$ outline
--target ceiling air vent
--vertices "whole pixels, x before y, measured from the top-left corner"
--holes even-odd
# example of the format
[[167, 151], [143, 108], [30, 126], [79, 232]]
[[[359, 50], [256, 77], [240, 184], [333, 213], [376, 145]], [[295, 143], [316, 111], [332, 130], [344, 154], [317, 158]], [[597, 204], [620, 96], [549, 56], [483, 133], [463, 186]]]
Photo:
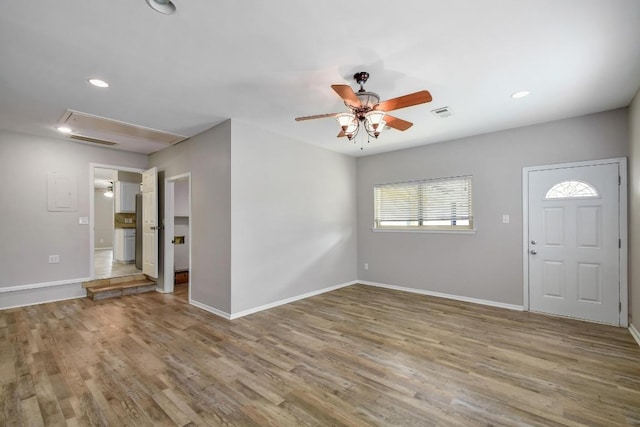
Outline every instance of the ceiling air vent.
[[434, 115], [440, 118], [446, 118], [452, 116], [452, 112], [450, 108], [448, 107], [443, 107], [432, 110], [431, 111]]
[[71, 134], [70, 133], [69, 138], [82, 141], [98, 144], [109, 146], [118, 145], [114, 142], [103, 140], [99, 140], [99, 139], [82, 136], [80, 135]]
[[70, 110], [66, 110], [57, 124], [71, 129], [70, 138], [81, 141], [105, 145], [117, 145], [121, 147], [147, 147], [152, 151], [166, 147], [188, 139], [184, 136], [165, 132], [107, 118]]

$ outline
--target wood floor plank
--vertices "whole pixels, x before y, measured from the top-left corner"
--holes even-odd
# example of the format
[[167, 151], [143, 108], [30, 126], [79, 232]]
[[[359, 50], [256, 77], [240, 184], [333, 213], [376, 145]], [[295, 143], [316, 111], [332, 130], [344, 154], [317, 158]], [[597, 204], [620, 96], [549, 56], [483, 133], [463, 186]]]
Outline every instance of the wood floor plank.
[[356, 285], [230, 321], [188, 305], [186, 285], [177, 285], [175, 294], [146, 293], [101, 301], [81, 299], [0, 311], [0, 425], [85, 425], [248, 426], [330, 425], [509, 426], [597, 426], [640, 425], [640, 349], [626, 329]]
[[20, 409], [22, 414], [21, 421], [18, 425], [24, 425], [36, 427], [45, 426], [44, 422], [40, 408], [38, 404], [38, 400], [35, 396], [28, 399], [22, 400], [20, 403]]

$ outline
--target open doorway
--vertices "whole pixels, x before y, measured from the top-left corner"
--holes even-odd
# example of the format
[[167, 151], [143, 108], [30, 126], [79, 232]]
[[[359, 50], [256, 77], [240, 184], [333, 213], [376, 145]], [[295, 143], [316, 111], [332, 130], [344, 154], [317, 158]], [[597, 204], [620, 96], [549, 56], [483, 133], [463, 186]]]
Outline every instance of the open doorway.
[[140, 237], [136, 231], [137, 220], [140, 215], [136, 208], [136, 195], [140, 193], [141, 175], [142, 170], [117, 166], [92, 164], [90, 168], [91, 181], [94, 185], [91, 192], [90, 224], [92, 224], [90, 236], [90, 260], [91, 278], [98, 279], [126, 276], [142, 273], [140, 255], [136, 248], [141, 248]]
[[190, 301], [191, 289], [191, 179], [190, 173], [165, 178], [165, 183], [164, 250], [164, 283], [163, 292], [168, 293], [172, 292], [183, 295]]

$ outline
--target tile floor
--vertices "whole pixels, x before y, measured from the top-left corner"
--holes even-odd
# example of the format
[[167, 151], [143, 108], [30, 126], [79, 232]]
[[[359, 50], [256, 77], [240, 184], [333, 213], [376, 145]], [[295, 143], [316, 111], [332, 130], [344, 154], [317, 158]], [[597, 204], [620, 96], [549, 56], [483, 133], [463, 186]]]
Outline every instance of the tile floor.
[[114, 261], [113, 256], [113, 251], [110, 249], [100, 249], [95, 251], [95, 279], [117, 277], [131, 275], [143, 272], [137, 269], [136, 268], [134, 263], [129, 263], [127, 264]]

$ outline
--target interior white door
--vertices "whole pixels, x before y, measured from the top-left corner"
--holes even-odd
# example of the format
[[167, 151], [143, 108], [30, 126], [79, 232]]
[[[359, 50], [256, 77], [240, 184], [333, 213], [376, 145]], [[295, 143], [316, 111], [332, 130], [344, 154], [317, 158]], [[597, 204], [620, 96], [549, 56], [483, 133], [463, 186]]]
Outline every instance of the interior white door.
[[142, 252], [143, 264], [143, 273], [154, 278], [158, 278], [158, 196], [157, 173], [157, 168], [155, 167], [143, 172], [142, 177], [142, 229], [143, 235], [142, 240], [143, 254]]
[[530, 310], [581, 319], [618, 325], [620, 324], [620, 303], [619, 167], [617, 163], [532, 171], [528, 173], [529, 191], [529, 292]]

